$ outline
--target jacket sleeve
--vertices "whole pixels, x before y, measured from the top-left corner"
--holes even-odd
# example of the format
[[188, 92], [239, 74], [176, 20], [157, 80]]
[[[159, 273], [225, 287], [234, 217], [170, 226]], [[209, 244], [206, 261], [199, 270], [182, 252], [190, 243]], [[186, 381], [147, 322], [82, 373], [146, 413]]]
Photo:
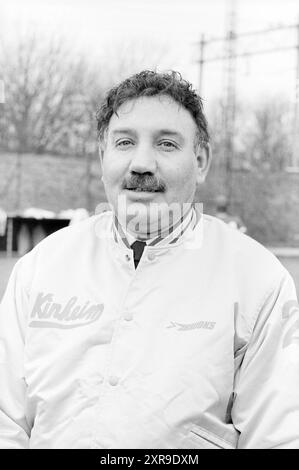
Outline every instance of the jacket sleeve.
[[24, 259], [20, 259], [15, 266], [11, 276], [5, 293], [0, 306], [0, 419], [0, 449], [17, 449], [29, 447], [29, 438], [30, 430], [25, 415], [26, 391], [26, 385], [24, 377], [24, 366], [23, 362], [24, 354], [24, 327], [28, 304], [27, 294], [20, 279], [20, 269]]
[[240, 433], [238, 448], [285, 449], [292, 448], [299, 449], [299, 310], [294, 283], [289, 274], [285, 271], [277, 286], [268, 293], [263, 300], [253, 323], [251, 335], [243, 360], [235, 376], [235, 398], [232, 410], [232, 418], [234, 425]]

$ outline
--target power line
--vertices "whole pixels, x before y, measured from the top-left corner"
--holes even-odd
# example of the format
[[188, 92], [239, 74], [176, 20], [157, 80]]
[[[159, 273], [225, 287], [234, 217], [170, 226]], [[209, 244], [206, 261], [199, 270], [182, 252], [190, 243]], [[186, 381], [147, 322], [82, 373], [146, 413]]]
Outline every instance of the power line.
[[[290, 25], [278, 25], [274, 27], [270, 27], [266, 29], [251, 31], [236, 34], [237, 38], [247, 37], [252, 36], [262, 35], [273, 32], [292, 29], [297, 27], [297, 24], [294, 24]], [[221, 36], [222, 37], [212, 37], [207, 41], [206, 42], [210, 44], [210, 43], [217, 42], [221, 42], [227, 39], [226, 35], [225, 37]]]
[[[244, 52], [240, 54], [235, 54], [235, 58], [243, 57], [247, 57], [256, 55], [260, 55], [278, 52], [281, 52], [289, 50], [293, 50], [298, 46], [288, 46], [284, 47], [272, 48], [270, 49], [260, 50], [252, 52]], [[227, 60], [227, 56], [219, 56], [208, 59], [204, 59], [204, 63], [206, 63], [218, 61]]]
[[[229, 172], [232, 165], [232, 161], [234, 152], [233, 144], [234, 136], [234, 128], [236, 93], [236, 59], [276, 53], [281, 52], [296, 51], [296, 71], [295, 82], [292, 133], [293, 131], [293, 146], [290, 164], [292, 168], [299, 168], [299, 132], [298, 128], [299, 122], [299, 27], [299, 21], [295, 24], [273, 26], [265, 29], [238, 33], [235, 32], [236, 14], [235, 2], [232, 2], [230, 11], [228, 17], [228, 31], [226, 36], [208, 38], [207, 40], [203, 34], [199, 43], [200, 47], [199, 70], [199, 94], [202, 95], [203, 84], [204, 68], [207, 63], [222, 61], [226, 64], [225, 69], [225, 93], [226, 101], [224, 109], [223, 129], [224, 133], [225, 152], [225, 156], [227, 171]], [[255, 50], [245, 51], [237, 53], [237, 43], [241, 38], [267, 35], [269, 33], [297, 29], [297, 37], [296, 44], [292, 46], [282, 46], [275, 48], [270, 48]], [[207, 46], [217, 42], [223, 42], [226, 46], [225, 54], [212, 57], [206, 57]]]

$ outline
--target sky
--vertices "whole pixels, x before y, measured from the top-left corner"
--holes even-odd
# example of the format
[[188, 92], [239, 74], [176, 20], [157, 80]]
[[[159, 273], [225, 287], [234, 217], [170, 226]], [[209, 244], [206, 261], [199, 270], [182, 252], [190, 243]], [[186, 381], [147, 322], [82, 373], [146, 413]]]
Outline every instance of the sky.
[[[179, 71], [198, 88], [199, 80], [199, 41], [202, 34], [209, 40], [216, 37], [223, 37], [226, 33], [232, 0], [0, 0], [0, 36], [7, 42], [15, 40], [19, 35], [35, 31], [46, 36], [60, 35], [71, 47], [75, 53], [79, 52], [85, 54], [92, 61], [96, 62], [99, 57], [107, 56], [107, 60], [114, 55], [114, 61], [122, 44], [134, 44], [139, 47], [144, 43], [148, 56], [156, 54], [159, 59], [157, 65], [160, 70], [173, 68]], [[261, 99], [267, 95], [280, 94], [291, 100], [295, 98], [295, 82], [296, 50], [287, 51], [236, 60], [236, 81], [237, 97], [244, 99]], [[299, 19], [299, 0], [235, 0], [235, 25], [237, 33], [262, 30], [279, 25], [294, 25]], [[237, 47], [238, 52], [252, 51], [297, 45], [296, 27], [287, 30], [239, 39]], [[205, 63], [201, 94], [207, 101], [224, 94], [225, 86], [224, 78], [227, 62], [219, 61], [212, 63]], [[224, 56], [225, 44], [222, 40], [217, 43], [208, 43], [205, 50], [206, 57]], [[159, 49], [165, 51], [159, 56]]]

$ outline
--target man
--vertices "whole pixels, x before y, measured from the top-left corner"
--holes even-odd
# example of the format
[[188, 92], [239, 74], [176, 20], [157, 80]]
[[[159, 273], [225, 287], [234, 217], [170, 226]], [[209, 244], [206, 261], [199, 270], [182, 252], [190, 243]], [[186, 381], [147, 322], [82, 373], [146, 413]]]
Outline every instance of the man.
[[294, 285], [290, 276], [273, 255], [256, 242], [215, 218], [204, 215], [193, 201], [196, 188], [206, 178], [211, 158], [208, 130], [200, 99], [189, 84], [176, 73], [161, 74], [145, 70], [126, 80], [109, 92], [97, 115], [104, 186], [112, 209], [48, 237], [17, 263], [2, 303], [0, 317], [1, 359], [0, 380], [0, 444], [2, 448], [229, 448], [299, 448], [299, 394], [298, 307]]

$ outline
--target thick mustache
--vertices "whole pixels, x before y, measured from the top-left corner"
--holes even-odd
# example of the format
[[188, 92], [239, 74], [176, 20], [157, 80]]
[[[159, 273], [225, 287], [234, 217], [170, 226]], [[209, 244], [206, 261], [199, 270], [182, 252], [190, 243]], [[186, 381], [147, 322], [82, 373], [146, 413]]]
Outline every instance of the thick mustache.
[[163, 192], [166, 190], [166, 186], [164, 182], [152, 175], [145, 175], [147, 174], [141, 175], [132, 175], [124, 180], [123, 185], [123, 189], [136, 189], [144, 191], [159, 191]]

